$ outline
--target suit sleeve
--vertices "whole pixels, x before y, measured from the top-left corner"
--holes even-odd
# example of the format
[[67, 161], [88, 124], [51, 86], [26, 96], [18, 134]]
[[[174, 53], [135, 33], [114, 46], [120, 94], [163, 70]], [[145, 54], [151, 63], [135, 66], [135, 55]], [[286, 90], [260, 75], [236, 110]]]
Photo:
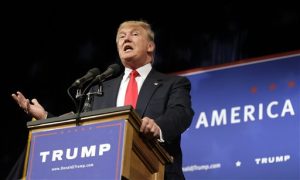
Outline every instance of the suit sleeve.
[[26, 148], [25, 147], [20, 155], [12, 168], [6, 178], [6, 180], [11, 180], [22, 179], [24, 163], [25, 161], [26, 152]]
[[163, 135], [165, 141], [172, 141], [180, 136], [191, 124], [194, 113], [193, 109], [192, 109], [190, 92], [191, 88], [191, 84], [189, 80], [185, 77], [176, 78], [169, 91], [168, 94], [166, 109], [163, 114], [158, 118], [156, 120], [162, 131]]

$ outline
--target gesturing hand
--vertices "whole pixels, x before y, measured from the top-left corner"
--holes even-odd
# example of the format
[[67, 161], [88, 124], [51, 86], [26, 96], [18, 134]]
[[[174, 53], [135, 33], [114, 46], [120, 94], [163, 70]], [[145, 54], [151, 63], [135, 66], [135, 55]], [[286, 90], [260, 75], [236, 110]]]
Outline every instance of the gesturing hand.
[[36, 99], [32, 99], [31, 101], [24, 96], [21, 92], [17, 91], [16, 94], [12, 94], [12, 97], [17, 103], [24, 111], [24, 112], [38, 120], [40, 119], [44, 119], [47, 117], [47, 113], [45, 110], [39, 103]]

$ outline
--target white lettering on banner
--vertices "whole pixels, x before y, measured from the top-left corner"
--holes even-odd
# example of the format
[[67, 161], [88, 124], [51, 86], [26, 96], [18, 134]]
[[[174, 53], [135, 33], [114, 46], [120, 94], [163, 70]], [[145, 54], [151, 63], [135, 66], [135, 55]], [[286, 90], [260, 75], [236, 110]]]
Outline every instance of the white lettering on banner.
[[183, 172], [187, 172], [200, 171], [205, 171], [210, 170], [217, 169], [221, 168], [221, 163], [213, 163], [213, 164], [197, 165], [191, 165], [182, 167]]
[[96, 153], [96, 145], [93, 145], [92, 147], [91, 145], [89, 149], [87, 146], [83, 146], [82, 149], [81, 154], [81, 158], [88, 157], [92, 157], [90, 156], [94, 157]]
[[264, 164], [280, 163], [288, 161], [290, 159], [290, 155], [282, 155], [280, 156], [273, 156], [269, 157], [255, 158], [255, 162], [257, 165]]
[[[284, 117], [288, 115], [295, 116], [295, 112], [292, 103], [290, 99], [286, 99], [283, 104], [283, 105], [277, 101], [272, 101], [267, 104], [259, 103], [257, 108], [255, 105], [236, 106], [229, 109], [224, 109], [218, 110], [214, 109], [211, 113], [211, 117], [210, 122], [207, 117], [208, 112], [201, 112], [196, 123], [195, 128], [197, 129], [202, 126], [206, 128], [208, 127], [212, 127], [230, 124], [238, 124], [242, 122], [245, 122], [258, 120], [262, 120], [265, 116], [271, 119], [279, 118], [280, 117]], [[240, 115], [242, 110], [243, 116]], [[227, 116], [228, 113], [229, 119]]]
[[63, 151], [61, 150], [54, 150], [52, 154], [52, 161], [56, 161], [56, 158], [58, 160], [62, 160]]
[[[44, 163], [47, 161], [47, 157], [51, 154], [52, 154], [51, 161], [58, 161], [63, 160], [64, 157], [66, 160], [70, 160], [75, 159], [78, 157], [78, 152], [79, 148], [78, 147], [74, 147], [73, 149], [70, 148], [66, 149], [66, 153], [63, 152], [65, 151], [60, 149], [58, 150], [53, 150], [52, 153], [50, 151], [46, 151], [40, 152], [40, 156], [42, 157], [42, 163]], [[80, 158], [96, 157], [96, 150], [97, 146], [96, 145], [92, 145], [90, 146], [85, 146], [81, 147], [81, 151]], [[111, 145], [107, 143], [105, 144], [101, 144], [97, 147], [99, 147], [98, 152], [98, 156], [103, 156], [105, 151], [106, 152], [109, 151], [111, 149]], [[65, 157], [64, 155], [65, 153]]]
[[79, 148], [74, 148], [74, 152], [72, 156], [71, 154], [71, 150], [72, 149], [68, 148], [66, 154], [66, 159], [75, 159], [77, 157], [78, 149]]

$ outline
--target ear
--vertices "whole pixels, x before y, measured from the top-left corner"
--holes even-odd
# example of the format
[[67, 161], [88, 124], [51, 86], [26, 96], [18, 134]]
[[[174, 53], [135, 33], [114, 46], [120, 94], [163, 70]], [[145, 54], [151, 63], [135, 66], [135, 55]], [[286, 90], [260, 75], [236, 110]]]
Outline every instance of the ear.
[[149, 52], [153, 53], [155, 49], [155, 45], [154, 42], [150, 41], [148, 44], [147, 52]]

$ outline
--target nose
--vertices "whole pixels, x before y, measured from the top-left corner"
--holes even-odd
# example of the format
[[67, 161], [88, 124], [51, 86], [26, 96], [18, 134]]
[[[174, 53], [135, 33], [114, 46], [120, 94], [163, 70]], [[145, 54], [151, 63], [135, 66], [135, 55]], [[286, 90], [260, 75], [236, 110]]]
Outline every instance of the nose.
[[127, 35], [126, 33], [124, 40], [126, 41], [130, 41], [132, 36], [131, 35], [129, 32]]

